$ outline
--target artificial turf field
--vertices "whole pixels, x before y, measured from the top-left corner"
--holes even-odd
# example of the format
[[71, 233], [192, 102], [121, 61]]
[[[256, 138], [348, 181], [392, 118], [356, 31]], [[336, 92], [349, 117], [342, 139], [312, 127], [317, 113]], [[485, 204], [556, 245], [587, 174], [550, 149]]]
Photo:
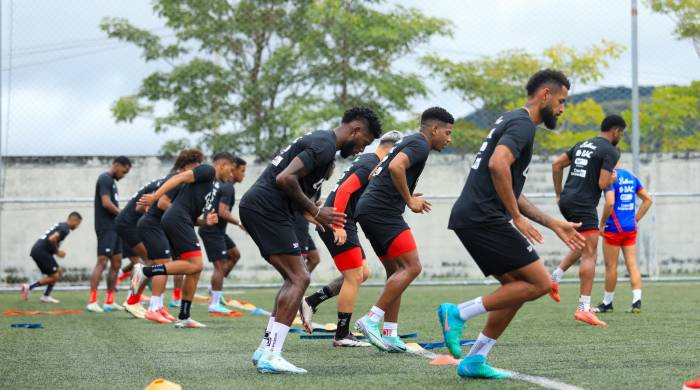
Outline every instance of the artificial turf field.
[[[208, 318], [205, 303], [193, 303], [192, 316], [208, 325], [206, 329], [180, 329], [135, 319], [125, 312], [69, 315], [0, 316], [0, 389], [142, 389], [155, 378], [162, 377], [182, 385], [184, 389], [265, 389], [274, 387], [284, 389], [385, 388], [446, 389], [522, 389], [539, 387], [519, 380], [492, 381], [460, 379], [453, 366], [431, 366], [426, 359], [408, 354], [385, 354], [373, 348], [332, 348], [329, 340], [300, 340], [298, 334], [290, 334], [285, 345], [285, 358], [308, 370], [308, 374], [300, 376], [261, 375], [253, 368], [250, 358], [260, 340], [267, 317], [248, 315], [241, 318]], [[490, 360], [494, 366], [541, 377], [588, 389], [681, 389], [683, 381], [700, 374], [700, 315], [697, 309], [700, 284], [658, 283], [644, 286], [643, 314], [625, 314], [631, 295], [628, 286], [620, 286], [616, 295], [616, 312], [599, 316], [610, 326], [592, 327], [572, 320], [577, 297], [577, 284], [562, 284], [562, 302], [557, 304], [547, 296], [524, 307], [491, 353]], [[419, 287], [409, 287], [403, 298], [399, 332], [418, 331], [419, 341], [437, 341], [441, 339], [435, 312], [436, 305], [445, 301], [459, 302], [492, 290], [491, 286]], [[87, 292], [55, 292], [54, 296], [62, 301], [58, 306], [39, 303], [41, 292], [37, 289], [26, 303], [21, 301], [18, 293], [0, 293], [0, 310], [84, 309]], [[255, 289], [228, 296], [248, 301], [268, 309], [276, 291]], [[363, 314], [378, 295], [379, 288], [362, 289], [356, 311]], [[321, 305], [314, 322], [335, 322], [335, 304], [333, 300]], [[486, 318], [482, 316], [470, 323], [464, 338], [475, 338]], [[42, 322], [45, 329], [14, 329], [9, 326], [17, 322]], [[594, 302], [598, 302], [603, 287], [595, 285]]]

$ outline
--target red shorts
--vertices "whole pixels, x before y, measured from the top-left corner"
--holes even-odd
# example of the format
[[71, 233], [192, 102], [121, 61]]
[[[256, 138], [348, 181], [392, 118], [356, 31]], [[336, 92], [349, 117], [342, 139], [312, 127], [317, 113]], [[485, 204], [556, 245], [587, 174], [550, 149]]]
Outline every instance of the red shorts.
[[632, 246], [636, 245], [637, 233], [635, 230], [630, 232], [605, 232], [604, 235], [605, 241], [608, 245], [621, 247], [626, 246]]
[[353, 247], [353, 248], [340, 253], [333, 257], [336, 266], [339, 271], [344, 271], [361, 267], [364, 259], [364, 255], [361, 247]]
[[396, 236], [391, 243], [387, 251], [386, 255], [379, 257], [381, 261], [390, 260], [397, 257], [402, 255], [416, 250], [417, 246], [414, 238], [410, 229], [406, 229]]

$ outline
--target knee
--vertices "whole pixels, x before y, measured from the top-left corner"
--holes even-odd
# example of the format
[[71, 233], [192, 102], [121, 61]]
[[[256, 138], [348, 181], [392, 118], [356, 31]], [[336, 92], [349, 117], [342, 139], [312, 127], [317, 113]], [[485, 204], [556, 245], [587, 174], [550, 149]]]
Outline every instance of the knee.
[[309, 272], [305, 269], [295, 274], [293, 278], [291, 278], [291, 282], [294, 284], [299, 286], [305, 290], [309, 285], [310, 283], [310, 276]]
[[191, 263], [192, 267], [192, 273], [194, 274], [201, 273], [203, 269], [203, 264], [201, 260], [199, 261], [194, 261]]
[[362, 271], [362, 278], [361, 282], [365, 282], [368, 279], [369, 275], [369, 268], [365, 266], [363, 266]]
[[358, 286], [362, 284], [366, 278], [365, 274], [364, 274], [363, 270], [354, 270], [359, 272], [349, 272], [344, 275], [344, 280], [349, 284], [353, 286]]
[[532, 286], [532, 291], [535, 298], [538, 298], [547, 294], [548, 294], [551, 288], [551, 280], [546, 279], [542, 279], [544, 280], [538, 281], [530, 286]]
[[417, 277], [421, 274], [422, 270], [422, 265], [419, 263], [415, 263], [405, 268], [405, 270], [408, 274], [411, 277], [415, 279]]

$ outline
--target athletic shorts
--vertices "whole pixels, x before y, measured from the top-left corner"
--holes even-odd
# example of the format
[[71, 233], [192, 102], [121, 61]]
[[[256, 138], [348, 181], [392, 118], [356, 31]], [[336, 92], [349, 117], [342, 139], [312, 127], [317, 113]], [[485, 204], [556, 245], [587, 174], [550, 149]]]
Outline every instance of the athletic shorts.
[[171, 259], [172, 255], [170, 243], [166, 234], [161, 224], [160, 219], [149, 214], [144, 214], [139, 220], [137, 224], [138, 232], [146, 249], [149, 260], [164, 259]]
[[629, 246], [635, 246], [637, 241], [637, 231], [633, 231], [629, 232], [604, 232], [604, 237], [605, 241], [608, 245], [620, 247]]
[[[124, 224], [116, 223], [116, 231], [119, 236], [123, 242], [124, 251], [126, 252], [127, 248], [134, 247], [142, 241], [139, 235], [137, 225]], [[124, 257], [128, 257], [125, 253]]]
[[336, 266], [339, 271], [343, 271], [356, 268], [361, 267], [363, 260], [367, 258], [361, 246], [358, 233], [356, 231], [346, 230], [347, 238], [343, 245], [335, 245], [333, 231], [330, 229], [325, 229], [324, 233], [317, 230], [320, 237], [332, 256]]
[[117, 234], [116, 230], [105, 230], [101, 231], [97, 231], [97, 241], [98, 245], [97, 250], [97, 256], [105, 256], [109, 257], [122, 254], [122, 241], [118, 234]]
[[172, 246], [174, 259], [185, 259], [202, 256], [201, 246], [193, 225], [190, 221], [176, 215], [165, 213], [161, 220], [161, 224]]
[[576, 230], [580, 233], [585, 234], [598, 234], [599, 230], [599, 220], [596, 208], [585, 209], [578, 207], [569, 207], [560, 205], [560, 210], [565, 219], [570, 222], [580, 222], [583, 224]]
[[222, 232], [220, 233], [204, 233], [204, 235], [200, 229], [199, 236], [201, 237], [209, 262], [212, 262], [229, 259], [228, 251], [231, 249], [236, 247], [236, 245], [229, 235]]
[[40, 270], [42, 274], [51, 275], [58, 271], [59, 267], [55, 259], [53, 254], [46, 248], [39, 247], [35, 245], [32, 249], [30, 255], [37, 265]]
[[538, 255], [529, 241], [512, 225], [506, 222], [501, 224], [480, 226], [471, 228], [453, 229], [456, 234], [485, 276], [493, 275], [499, 276], [518, 269], [540, 259]]
[[242, 224], [257, 246], [262, 257], [269, 261], [270, 256], [275, 255], [294, 255], [301, 256], [301, 249], [299, 241], [296, 236], [293, 221], [292, 219], [281, 221], [276, 221], [268, 219], [262, 214], [248, 208], [240, 207], [239, 213]]
[[297, 218], [294, 219], [295, 234], [299, 242], [302, 254], [306, 254], [309, 252], [317, 249], [314, 241], [309, 233], [309, 222], [302, 218]]
[[410, 252], [416, 250], [416, 244], [410, 229], [401, 216], [385, 216], [373, 214], [367, 214], [356, 217], [365, 235], [370, 242], [376, 254], [382, 261], [391, 259]]

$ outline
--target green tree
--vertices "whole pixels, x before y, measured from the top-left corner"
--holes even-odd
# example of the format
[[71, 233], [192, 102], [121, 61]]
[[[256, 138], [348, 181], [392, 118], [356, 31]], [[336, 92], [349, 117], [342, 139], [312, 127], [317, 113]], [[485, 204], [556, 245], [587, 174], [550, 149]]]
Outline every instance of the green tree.
[[647, 0], [646, 3], [650, 6], [653, 11], [665, 14], [673, 18], [676, 23], [675, 34], [678, 39], [691, 39], [695, 46], [698, 56], [700, 56], [700, 0]]

